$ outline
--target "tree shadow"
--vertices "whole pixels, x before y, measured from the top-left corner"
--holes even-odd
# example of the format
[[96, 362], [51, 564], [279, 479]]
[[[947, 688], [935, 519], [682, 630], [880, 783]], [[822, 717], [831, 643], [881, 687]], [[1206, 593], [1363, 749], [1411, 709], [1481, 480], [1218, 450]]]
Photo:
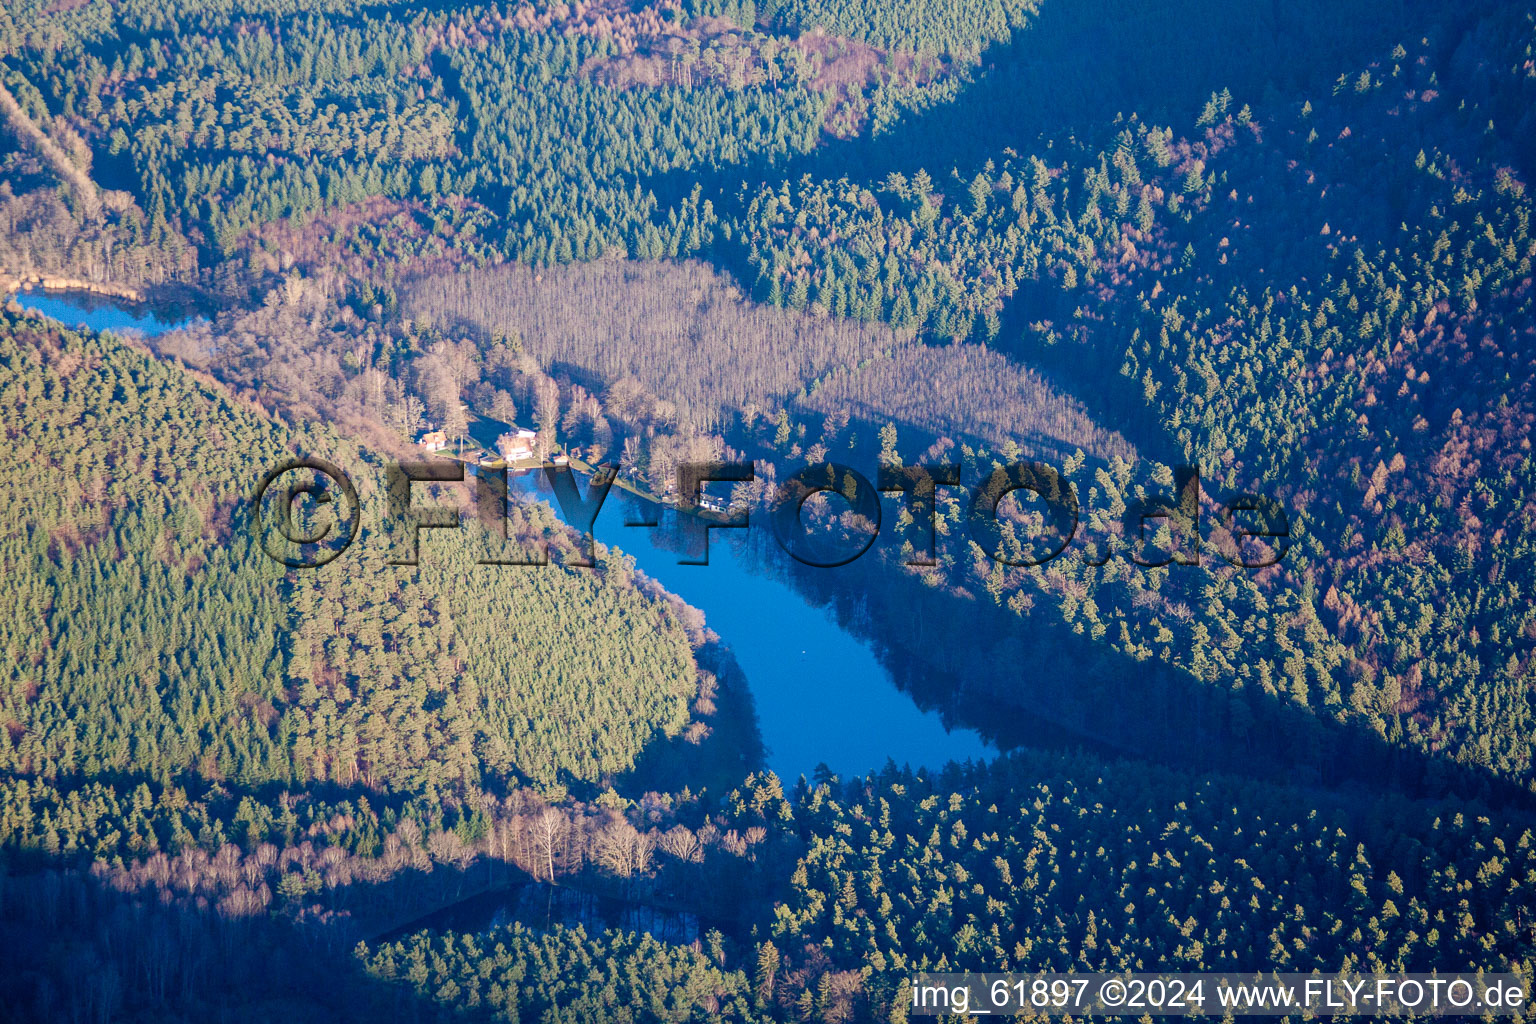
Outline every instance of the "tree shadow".
[[1222, 681], [1206, 682], [1155, 659], [1135, 660], [1069, 627], [1050, 609], [1020, 616], [982, 596], [960, 597], [869, 558], [834, 570], [818, 570], [779, 558], [776, 569], [791, 585], [833, 608], [844, 627], [869, 640], [901, 689], [922, 708], [936, 710], [947, 726], [973, 728], [1001, 750], [1023, 747], [1089, 751], [1148, 760], [1196, 773], [1224, 773], [1305, 786], [1396, 792], [1411, 798], [1477, 800], [1496, 808], [1536, 810], [1536, 796], [1529, 790], [1480, 766], [1407, 746], [1398, 719], [1386, 720], [1381, 733], [1356, 720], [1340, 722], [1326, 709], [1309, 709], [1253, 684], [1236, 688]]
[[[761, 905], [741, 895], [762, 885], [742, 875], [748, 864], [740, 857], [701, 857], [697, 863], [669, 860], [651, 875], [626, 880], [599, 872], [588, 855], [561, 864], [559, 885], [552, 886], [523, 870], [512, 818], [502, 821], [503, 838], [487, 837], [478, 847], [408, 838], [405, 845], [388, 842], [383, 857], [348, 861], [337, 847], [311, 848], [308, 842], [283, 849], [187, 849], [173, 858], [153, 857], [126, 867], [88, 858], [25, 857], [31, 867], [13, 874], [11, 857], [0, 863], [0, 948], [8, 951], [0, 975], [0, 1019], [42, 1024], [79, 1020], [424, 1021], [480, 1019], [462, 1003], [438, 1003], [414, 990], [412, 977], [375, 977], [357, 953], [362, 942], [372, 949], [426, 930], [476, 934], [515, 920], [537, 934], [559, 924], [598, 934], [610, 928], [646, 932], [665, 942], [696, 946], [707, 927], [740, 933], [750, 909]], [[499, 914], [527, 888], [548, 896], [549, 909], [541, 921]], [[577, 827], [565, 842], [589, 844], [591, 837]], [[312, 882], [295, 892], [282, 882]], [[348, 862], [353, 867], [336, 876], [332, 870]]]
[[304, 925], [273, 916], [230, 917], [199, 899], [166, 903], [152, 893], [130, 893], [114, 890], [100, 875], [51, 869], [20, 876], [4, 877], [0, 946], [8, 950], [0, 977], [0, 1018], [33, 1022], [129, 1019], [259, 1021], [434, 1021], [450, 1017], [448, 1010], [418, 996], [411, 987], [371, 978], [336, 929]]
[[[1155, 658], [1135, 659], [1065, 622], [1053, 608], [1018, 615], [981, 593], [957, 593], [950, 584], [935, 586], [893, 566], [895, 544], [887, 527], [873, 550], [853, 562], [825, 570], [792, 561], [774, 541], [766, 515], [753, 514], [751, 528], [731, 538], [744, 569], [770, 574], [802, 594], [813, 605], [830, 608], [845, 631], [869, 642], [896, 684], [923, 710], [937, 712], [946, 728], [971, 728], [1000, 750], [1027, 747], [1077, 750], [1149, 760], [1187, 771], [1240, 775], [1271, 782], [1337, 789], [1357, 787], [1396, 792], [1411, 798], [1480, 800], [1495, 808], [1536, 809], [1531, 790], [1482, 766], [1409, 746], [1400, 716], [1383, 716], [1377, 728], [1357, 717], [1341, 722], [1332, 708], [1310, 708], [1258, 684], [1225, 679], [1205, 681]], [[686, 538], [677, 531], [657, 530], [652, 543], [681, 550]], [[869, 447], [848, 457], [854, 465], [874, 463], [876, 455]], [[1198, 566], [1173, 566], [1169, 571], [1188, 574], [1212, 571]], [[850, 723], [850, 727], [879, 730], [881, 722]]]
[[633, 769], [613, 781], [618, 794], [634, 799], [648, 792], [678, 793], [686, 788], [694, 792], [724, 793], [761, 768], [766, 755], [753, 699], [745, 676], [729, 649], [717, 643], [707, 643], [695, 653], [701, 669], [711, 672], [717, 679], [714, 714], [694, 720], [705, 724], [709, 731], [701, 738], [691, 738], [687, 731], [673, 737], [657, 736], [641, 750]]
[[[1128, 5], [1110, 0], [1087, 0], [1075, 3], [1044, 4], [1034, 22], [1004, 43], [983, 50], [980, 64], [952, 100], [921, 111], [909, 111], [877, 136], [867, 129], [849, 140], [824, 138], [809, 152], [708, 169], [692, 168], [667, 172], [643, 182], [666, 205], [684, 198], [696, 184], [718, 204], [731, 201], [740, 185], [845, 175], [875, 183], [892, 171], [929, 170], [940, 190], [949, 187], [949, 167], [967, 168], [1001, 156], [1005, 148], [1041, 153], [1080, 134], [1101, 144], [1119, 131], [1122, 119], [1134, 113], [1153, 123], [1190, 124], [1210, 94], [1229, 88], [1239, 104], [1327, 95], [1338, 75], [1385, 57], [1392, 44], [1441, 32], [1454, 42], [1489, 5], [1471, 4], [1452, 12], [1427, 0], [1314, 0], [1288, 4], [1275, 0], [1189, 0], [1181, 4]], [[952, 183], [958, 198], [965, 185]]]

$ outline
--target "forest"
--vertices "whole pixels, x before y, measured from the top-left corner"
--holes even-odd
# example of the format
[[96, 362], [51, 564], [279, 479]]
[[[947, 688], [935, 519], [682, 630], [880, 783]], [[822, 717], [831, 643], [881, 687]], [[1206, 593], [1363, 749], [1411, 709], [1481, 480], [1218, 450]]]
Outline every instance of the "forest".
[[[0, 1005], [23, 1021], [248, 1019], [900, 1021], [911, 970], [1536, 971], [1536, 672], [1532, 177], [1536, 161], [1536, 9], [1513, 2], [1175, 3], [1140, 9], [1094, 0], [611, 0], [464, 4], [186, 0], [72, 4], [24, 0], [0, 13], [0, 408], [5, 425], [0, 611], [0, 945]], [[983, 762], [873, 766], [865, 775], [774, 775], [729, 638], [614, 548], [598, 548], [593, 568], [548, 503], [514, 501], [507, 544], [551, 550], [539, 572], [482, 566], [484, 537], [430, 535], [418, 565], [390, 562], [383, 471], [430, 429], [484, 448], [521, 426], [542, 458], [566, 451], [662, 495], [688, 460], [753, 460], [758, 477], [730, 494], [762, 518], [776, 482], [806, 465], [959, 466], [959, 485], [937, 487], [934, 565], [898, 540], [832, 575], [794, 566], [756, 532], [742, 549], [875, 651], [902, 693], [995, 749]], [[330, 570], [283, 571], [247, 524], [251, 488], [281, 455], [323, 456], [360, 481], [363, 536]], [[1032, 457], [1061, 469], [1083, 505], [1074, 541], [1046, 566], [990, 558], [966, 527], [969, 494], [1002, 467]], [[636, 927], [514, 920], [476, 931], [420, 924], [465, 899], [517, 887], [572, 892], [688, 921], [684, 938]], [[152, 337], [62, 326], [9, 297], [45, 277], [191, 318]], [[1292, 525], [1286, 557], [1261, 571], [1230, 565], [1225, 504], [1252, 493], [1278, 500]], [[1138, 543], [1126, 515], [1172, 493], [1180, 466], [1199, 467], [1194, 539], [1170, 520]], [[1027, 501], [1000, 504], [1002, 550], [1020, 553], [1042, 521]], [[834, 492], [806, 506], [826, 534], [865, 527]], [[471, 521], [474, 482], [417, 489]], [[1146, 546], [1191, 557], [1149, 567]]]

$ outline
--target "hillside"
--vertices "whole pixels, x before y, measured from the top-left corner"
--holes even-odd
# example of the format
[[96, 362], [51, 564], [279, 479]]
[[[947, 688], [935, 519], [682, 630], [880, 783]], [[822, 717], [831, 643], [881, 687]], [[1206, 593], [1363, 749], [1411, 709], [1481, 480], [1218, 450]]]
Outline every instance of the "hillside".
[[[22, 953], [0, 973], [0, 1002], [27, 1019], [902, 1021], [909, 970], [1536, 971], [1536, 575], [1536, 325], [1532, 181], [1536, 168], [1536, 9], [1522, 2], [1390, 0], [1117, 4], [1102, 0], [535, 0], [461, 5], [281, 0], [23, 1], [0, 16], [0, 282], [60, 276], [201, 318], [136, 341], [0, 313], [0, 468], [11, 481], [0, 526], [0, 944]], [[721, 631], [610, 548], [577, 568], [569, 529], [536, 495], [511, 507], [511, 542], [550, 544], [549, 567], [482, 566], [484, 537], [428, 535], [417, 566], [389, 561], [383, 467], [441, 428], [452, 453], [523, 427], [540, 452], [622, 464], [630, 482], [664, 493], [687, 461], [752, 460], [756, 478], [732, 492], [757, 524], [698, 585], [756, 572], [790, 605], [737, 601], [777, 654], [744, 681]], [[883, 695], [988, 745], [986, 761], [772, 775], [750, 704], [810, 680], [831, 695], [849, 670], [783, 625], [805, 612], [867, 655]], [[797, 564], [766, 530], [775, 481], [824, 461], [862, 471], [957, 464], [961, 482], [936, 488], [935, 564], [912, 565], [914, 507], [889, 498], [880, 544], [836, 570]], [[279, 457], [323, 455], [359, 482], [362, 534], [334, 566], [285, 571], [248, 524], [253, 487]], [[1060, 557], [1026, 564], [1044, 515], [1023, 491], [996, 503], [997, 532], [973, 528], [994, 473], [1025, 458], [1059, 468], [1080, 509]], [[1273, 565], [1238, 564], [1234, 506], [1260, 497], [1285, 515]], [[898, 732], [871, 710], [803, 701], [777, 717], [877, 735]], [[870, 522], [831, 491], [804, 506], [828, 543], [860, 541]], [[483, 930], [431, 915], [514, 891], [546, 908], [541, 920], [506, 901]], [[1170, 497], [1187, 466], [1199, 471], [1191, 502], [1142, 529], [1134, 514]], [[417, 487], [416, 502], [468, 505], [468, 486]], [[580, 928], [555, 921], [556, 891], [587, 909]]]
[[[5, 539], [6, 639], [12, 666], [5, 694], [3, 762], [7, 776], [56, 782], [98, 779], [225, 791], [221, 799], [318, 785], [378, 794], [467, 793], [526, 782], [586, 785], [625, 773], [651, 739], [680, 732], [699, 683], [689, 639], [674, 614], [625, 583], [555, 566], [519, 573], [474, 565], [447, 545], [429, 549], [420, 566], [389, 566], [376, 534], [365, 533], [340, 574], [284, 574], [247, 525], [249, 492], [284, 451], [323, 452], [361, 471], [382, 471], [377, 459], [323, 428], [290, 429], [212, 382], [156, 360], [109, 335], [85, 336], [12, 316], [4, 324], [6, 472], [15, 480]], [[625, 622], [624, 642], [593, 647], [586, 639]], [[192, 841], [139, 835], [120, 852]], [[92, 826], [91, 845], [116, 826], [105, 822]], [[367, 516], [383, 516], [377, 501], [366, 496]], [[70, 849], [85, 836], [64, 836]]]

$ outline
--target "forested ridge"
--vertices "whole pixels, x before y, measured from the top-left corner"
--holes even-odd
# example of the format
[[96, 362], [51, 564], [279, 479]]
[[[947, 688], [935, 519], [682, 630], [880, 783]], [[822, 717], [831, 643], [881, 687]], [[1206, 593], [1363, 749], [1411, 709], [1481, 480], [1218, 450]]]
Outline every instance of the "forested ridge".
[[[862, 780], [827, 780], [804, 786], [786, 801], [774, 779], [748, 788], [734, 814], [767, 829], [763, 858], [782, 858], [789, 887], [735, 977], [720, 978], [704, 963], [668, 987], [711, 1013], [760, 1014], [770, 1019], [905, 1019], [903, 979], [914, 970], [1240, 970], [1258, 960], [1281, 970], [1454, 970], [1501, 961], [1511, 970], [1529, 970], [1532, 834], [1464, 809], [1394, 803], [1309, 807], [1298, 792], [1220, 777], [1204, 779], [1082, 759], [1014, 755], [984, 769], [923, 774], [891, 768]], [[365, 953], [371, 975], [410, 980], [417, 992], [455, 1004], [519, 1013], [562, 990], [561, 981], [536, 970], [538, 940], [512, 929], [467, 940], [424, 934]], [[596, 996], [621, 1006], [632, 1001], [599, 981], [567, 1003], [577, 1011]], [[690, 1020], [689, 1009], [656, 1008], [659, 1019]], [[539, 981], [530, 992], [514, 984], [529, 973]]]
[[[388, 566], [378, 537], [365, 538], [349, 574], [281, 576], [246, 525], [248, 492], [283, 451], [325, 451], [364, 468], [375, 459], [320, 427], [292, 432], [256, 407], [109, 336], [79, 336], [36, 320], [10, 318], [5, 326], [7, 470], [21, 485], [12, 491], [6, 556], [10, 676], [5, 695], [4, 767], [12, 779], [102, 780], [126, 793], [136, 778], [159, 785], [233, 786], [254, 794], [316, 785], [386, 794], [459, 793], [523, 781], [549, 787], [595, 783], [625, 773], [651, 738], [681, 733], [701, 684], [691, 646], [702, 639], [678, 612], [640, 592], [625, 564], [607, 564], [601, 578], [558, 567], [564, 532], [534, 507], [510, 527], [525, 544], [542, 535], [556, 548], [557, 568], [496, 577], [445, 551], [418, 566]], [[100, 855], [138, 854], [195, 840], [172, 822], [168, 834], [109, 816], [91, 831], [90, 846]], [[54, 850], [77, 843], [46, 829], [11, 836]], [[621, 639], [595, 644], [590, 638], [616, 630]]]
[[[111, 918], [111, 928], [150, 927], [156, 944], [86, 942], [81, 955], [125, 976], [137, 970], [198, 1000], [247, 1000], [261, 989], [224, 973], [219, 942], [167, 959], [175, 931], [194, 935], [215, 904], [227, 932], [275, 951], [298, 942], [347, 978], [347, 935], [508, 873], [659, 898], [684, 895], [719, 921], [690, 948], [632, 932], [508, 927], [479, 935], [419, 934], [357, 945], [349, 990], [398, 1014], [435, 1016], [427, 1007], [489, 1019], [558, 1007], [582, 1020], [603, 1020], [640, 1007], [650, 1020], [888, 1019], [899, 1011], [906, 972], [919, 969], [1112, 970], [1243, 970], [1256, 959], [1289, 970], [1531, 970], [1532, 835], [1528, 814], [1513, 822], [1474, 802], [1427, 802], [1355, 793], [1343, 800], [1226, 775], [1180, 773], [1081, 755], [1013, 754], [985, 767], [916, 773], [892, 767], [863, 779], [820, 778], [786, 794], [772, 775], [749, 777], [742, 787], [708, 803], [642, 800], [557, 809], [524, 792], [451, 810], [420, 802], [379, 814], [363, 800], [270, 819], [241, 809], [245, 846], [193, 847], [116, 868], [101, 862], [84, 885], [76, 875], [13, 878], [11, 927]], [[289, 922], [308, 922], [308, 930], [283, 939]]]
[[[54, 274], [203, 310], [204, 321], [137, 343], [7, 311], [0, 322], [0, 406], [8, 425], [0, 718], [0, 929], [20, 955], [0, 976], [0, 994], [27, 1020], [195, 1018], [899, 1021], [906, 970], [1531, 970], [1536, 617], [1532, 610], [1532, 210], [1536, 12], [1508, 3], [1177, 4], [1136, 10], [1095, 0], [761, 0], [436, 5], [261, 2], [24, 3], [0, 13], [0, 282]], [[579, 570], [568, 531], [539, 503], [513, 505], [512, 541], [551, 544], [553, 566], [534, 572], [476, 568], [474, 540], [430, 537], [420, 566], [385, 564], [379, 468], [432, 424], [459, 443], [529, 426], [539, 450], [619, 463], [659, 494], [686, 460], [755, 459], [759, 477], [733, 497], [761, 504], [800, 466], [958, 463], [967, 489], [1025, 456], [1052, 461], [1077, 488], [1083, 522], [1063, 557], [1032, 568], [990, 558], [966, 528], [967, 490], [939, 488], [938, 565], [911, 567], [909, 538], [883, 543], [835, 578], [780, 564], [777, 572], [875, 646], [914, 700], [1014, 751], [987, 762], [783, 781], [764, 773], [742, 682], [699, 618], [612, 553]], [[318, 452], [360, 472], [366, 534], [340, 571], [281, 574], [243, 523], [248, 491], [278, 452]], [[677, 942], [626, 929], [506, 926], [475, 936], [411, 924], [463, 895], [528, 883], [566, 887], [694, 916], [698, 941]], [[1260, 572], [1227, 564], [1221, 504], [1244, 492], [1277, 498], [1292, 524], [1287, 557]], [[1136, 548], [1122, 517], [1198, 464], [1201, 542], [1166, 521]], [[1027, 501], [1006, 502], [999, 553], [1018, 557], [1043, 521]], [[867, 526], [825, 494], [806, 513], [834, 538]], [[1130, 556], [1178, 551], [1201, 564], [1147, 567]]]

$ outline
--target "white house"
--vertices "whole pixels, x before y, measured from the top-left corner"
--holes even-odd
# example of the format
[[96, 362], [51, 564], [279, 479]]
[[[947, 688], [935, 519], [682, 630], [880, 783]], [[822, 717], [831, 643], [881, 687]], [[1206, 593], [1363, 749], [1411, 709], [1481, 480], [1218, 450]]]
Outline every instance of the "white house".
[[527, 439], [516, 437], [506, 444], [502, 451], [503, 457], [509, 462], [519, 462], [528, 460], [533, 457], [533, 450], [531, 442]]

